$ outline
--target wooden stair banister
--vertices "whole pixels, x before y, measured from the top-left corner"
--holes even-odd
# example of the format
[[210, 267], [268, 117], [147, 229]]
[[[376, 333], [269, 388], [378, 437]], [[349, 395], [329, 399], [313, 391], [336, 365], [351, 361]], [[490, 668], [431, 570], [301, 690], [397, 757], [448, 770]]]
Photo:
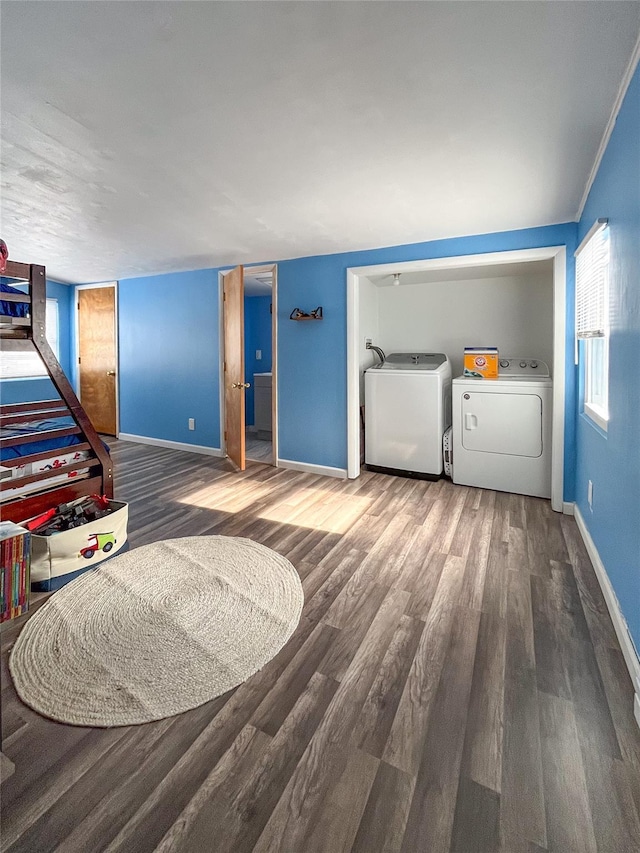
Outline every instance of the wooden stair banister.
[[[85, 494], [98, 493], [113, 498], [113, 466], [108, 452], [71, 386], [46, 338], [46, 279], [45, 266], [7, 261], [4, 276], [9, 279], [18, 279], [28, 283], [28, 295], [0, 294], [0, 299], [10, 302], [23, 302], [30, 305], [30, 322], [19, 330], [9, 328], [1, 330], [2, 348], [8, 351], [35, 351], [40, 357], [60, 399], [11, 404], [0, 407], [0, 426], [27, 422], [29, 417], [33, 420], [71, 416], [76, 426], [56, 428], [44, 432], [11, 436], [0, 440], [0, 446], [10, 447], [48, 438], [75, 434], [81, 438], [81, 443], [60, 449], [61, 451], [90, 450], [91, 456], [80, 464], [71, 463], [58, 469], [55, 473], [72, 472], [81, 468], [92, 469], [99, 475], [71, 481], [61, 486], [5, 502], [0, 507], [4, 519], [20, 521], [48, 507]], [[40, 474], [5, 482], [3, 492], [22, 483], [26, 484], [42, 480], [43, 484], [55, 474], [45, 471]], [[49, 452], [33, 454], [3, 463], [6, 468], [47, 458]]]
[[46, 287], [45, 266], [31, 264], [29, 274], [32, 315], [31, 338], [36, 349], [43, 361], [54, 386], [69, 409], [71, 415], [80, 428], [100, 462], [104, 481], [102, 493], [109, 498], [113, 498], [113, 469], [111, 460], [102, 442], [82, 406], [61, 367], [46, 338]]

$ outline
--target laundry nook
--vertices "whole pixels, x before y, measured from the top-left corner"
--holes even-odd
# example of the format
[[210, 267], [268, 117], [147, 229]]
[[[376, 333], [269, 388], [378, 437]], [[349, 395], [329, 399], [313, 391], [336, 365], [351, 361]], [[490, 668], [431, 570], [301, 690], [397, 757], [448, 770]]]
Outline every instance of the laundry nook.
[[515, 262], [473, 264], [460, 258], [460, 266], [397, 267], [394, 273], [371, 269], [358, 280], [360, 358], [360, 403], [365, 411], [364, 456], [367, 469], [410, 476], [451, 477], [456, 484], [551, 498], [554, 397], [551, 375], [554, 358], [554, 261], [523, 257]]

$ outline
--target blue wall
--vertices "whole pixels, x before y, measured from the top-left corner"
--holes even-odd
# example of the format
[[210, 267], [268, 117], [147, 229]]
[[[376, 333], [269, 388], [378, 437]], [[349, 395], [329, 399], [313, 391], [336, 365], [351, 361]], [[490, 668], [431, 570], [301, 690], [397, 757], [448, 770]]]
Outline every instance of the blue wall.
[[74, 287], [51, 281], [47, 281], [47, 297], [58, 299], [59, 325], [59, 340], [60, 350], [59, 359], [61, 366], [67, 377], [70, 377], [72, 356], [71, 343], [71, 331], [73, 316], [73, 309]]
[[[576, 222], [537, 228], [456, 238], [367, 251], [278, 261], [278, 380], [279, 456], [284, 459], [345, 469], [347, 465], [347, 358], [346, 335], [346, 273], [347, 267], [554, 246], [567, 246], [567, 300], [565, 462], [565, 500], [574, 500], [575, 400], [573, 353], [574, 253], [576, 245]], [[121, 432], [220, 448], [218, 378], [218, 269], [121, 280], [119, 292]], [[319, 306], [324, 308], [324, 320], [310, 323], [291, 322], [288, 315], [295, 306], [307, 312]], [[197, 432], [187, 432], [187, 417], [197, 417]]]
[[[597, 218], [608, 217], [610, 237], [610, 320], [609, 421], [606, 435], [583, 414], [582, 381], [577, 426], [576, 498], [579, 508], [600, 555], [625, 615], [637, 648], [640, 648], [640, 381], [638, 371], [640, 352], [640, 68], [637, 68], [628, 90], [579, 224], [579, 240], [583, 237]], [[593, 509], [587, 503], [587, 485], [589, 478], [593, 483]]]
[[[217, 276], [211, 269], [191, 272], [121, 280], [119, 284], [119, 362], [120, 432], [211, 447], [220, 447], [219, 365], [219, 313]], [[195, 418], [196, 431], [188, 430], [188, 418]]]
[[[68, 378], [71, 374], [71, 337], [72, 315], [74, 288], [51, 280], [47, 280], [47, 297], [58, 299], [60, 363]], [[57, 398], [58, 394], [49, 379], [43, 378], [36, 379], [10, 380], [0, 383], [0, 396], [4, 404], [23, 402], [38, 401]]]
[[[354, 253], [289, 260], [278, 263], [278, 367], [279, 455], [286, 459], [342, 468], [347, 466], [346, 298], [346, 271], [348, 267], [562, 245], [567, 247], [567, 328], [566, 355], [565, 500], [572, 500], [574, 476], [574, 442], [575, 404], [572, 330], [573, 326], [575, 223], [457, 238]], [[320, 305], [325, 309], [322, 322], [304, 323], [289, 322], [288, 316], [293, 306], [308, 311]]]
[[[271, 296], [245, 296], [244, 305], [245, 363], [245, 381], [250, 382], [251, 386], [246, 392], [245, 424], [254, 425], [254, 373], [270, 372], [272, 368], [272, 331]], [[260, 360], [256, 359], [256, 350], [262, 350], [262, 356]]]

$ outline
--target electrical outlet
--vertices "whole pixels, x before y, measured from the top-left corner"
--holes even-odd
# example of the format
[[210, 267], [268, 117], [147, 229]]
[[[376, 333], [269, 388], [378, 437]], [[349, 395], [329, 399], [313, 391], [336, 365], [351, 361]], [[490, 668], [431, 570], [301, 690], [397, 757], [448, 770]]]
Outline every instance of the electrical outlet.
[[189, 418], [188, 421], [188, 429], [191, 430], [195, 430], [195, 419], [193, 418]]
[[262, 351], [258, 349], [257, 351], [256, 349], [256, 360], [261, 360], [262, 356]]
[[589, 507], [592, 511], [593, 507], [593, 484], [591, 480], [589, 480], [588, 483], [587, 498]]

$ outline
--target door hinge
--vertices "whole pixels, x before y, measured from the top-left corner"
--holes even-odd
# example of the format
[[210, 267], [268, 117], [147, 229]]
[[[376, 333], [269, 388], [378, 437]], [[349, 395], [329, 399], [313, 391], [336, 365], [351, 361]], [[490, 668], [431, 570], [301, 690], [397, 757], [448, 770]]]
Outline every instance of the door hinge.
[[80, 303], [78, 301], [77, 305], [77, 308], [80, 309]]
[[226, 292], [223, 291], [223, 301], [226, 301]]
[[81, 357], [78, 357], [78, 362], [80, 365], [81, 361]]
[[224, 362], [224, 366], [223, 368], [225, 373], [227, 370], [227, 364], [225, 360]]
[[228, 432], [224, 431], [224, 439], [226, 443], [227, 437], [227, 433]]

